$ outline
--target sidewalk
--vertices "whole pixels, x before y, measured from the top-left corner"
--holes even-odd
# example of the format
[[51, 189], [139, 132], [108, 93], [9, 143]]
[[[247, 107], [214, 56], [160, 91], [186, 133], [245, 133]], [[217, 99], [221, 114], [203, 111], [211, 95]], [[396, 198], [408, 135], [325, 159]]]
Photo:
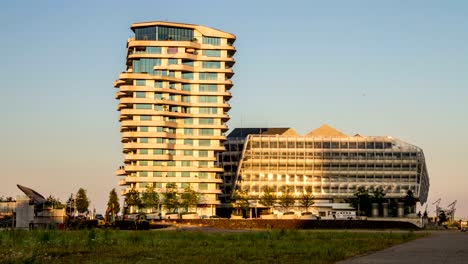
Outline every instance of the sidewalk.
[[385, 263], [446, 263], [450, 264], [455, 263], [468, 263], [468, 232], [450, 231], [433, 231], [431, 235], [427, 237], [419, 239], [395, 246], [386, 249], [369, 255], [357, 257], [336, 263], [344, 264]]

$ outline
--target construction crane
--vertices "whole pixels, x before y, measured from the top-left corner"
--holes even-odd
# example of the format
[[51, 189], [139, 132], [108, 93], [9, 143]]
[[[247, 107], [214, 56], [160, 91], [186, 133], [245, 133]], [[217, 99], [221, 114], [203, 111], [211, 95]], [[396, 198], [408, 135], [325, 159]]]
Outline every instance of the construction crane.
[[448, 205], [446, 210], [445, 211], [446, 214], [450, 222], [453, 222], [455, 217], [455, 210], [456, 210], [455, 208], [457, 201], [456, 199], [455, 201]]
[[436, 205], [436, 211], [435, 209], [436, 215], [436, 219], [438, 218], [440, 209], [439, 205], [441, 201], [441, 198], [437, 199], [433, 204], [432, 202], [432, 205]]

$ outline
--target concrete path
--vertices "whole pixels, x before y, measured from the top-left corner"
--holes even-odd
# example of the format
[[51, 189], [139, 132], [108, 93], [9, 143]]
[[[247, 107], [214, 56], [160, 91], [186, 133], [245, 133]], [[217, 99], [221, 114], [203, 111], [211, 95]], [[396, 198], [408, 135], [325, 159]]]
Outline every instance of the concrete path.
[[337, 262], [341, 264], [388, 263], [450, 263], [461, 263], [468, 264], [468, 232], [450, 231], [434, 231], [430, 236], [412, 241], [385, 249], [381, 251], [364, 256], [356, 257], [348, 260]]

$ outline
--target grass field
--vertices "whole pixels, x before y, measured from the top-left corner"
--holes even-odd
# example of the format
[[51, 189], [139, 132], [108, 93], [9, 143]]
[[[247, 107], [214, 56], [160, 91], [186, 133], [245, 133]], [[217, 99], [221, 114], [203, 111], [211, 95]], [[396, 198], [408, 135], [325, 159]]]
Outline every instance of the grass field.
[[54, 230], [34, 231], [13, 230], [9, 231], [0, 231], [0, 263], [330, 263], [364, 253], [378, 250], [426, 235], [422, 233], [400, 232], [304, 231], [299, 230], [291, 231], [275, 230], [271, 231], [235, 232], [159, 231], [125, 231], [92, 229], [77, 231], [58, 231]]

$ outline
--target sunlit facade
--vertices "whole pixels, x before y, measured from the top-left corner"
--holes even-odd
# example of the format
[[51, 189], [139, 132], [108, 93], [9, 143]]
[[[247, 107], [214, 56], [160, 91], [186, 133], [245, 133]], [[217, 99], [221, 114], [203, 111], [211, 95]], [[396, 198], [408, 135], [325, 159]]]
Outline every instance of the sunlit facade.
[[331, 203], [344, 202], [346, 198], [351, 198], [360, 186], [367, 188], [371, 191], [379, 187], [383, 189], [386, 194], [386, 198], [403, 198], [409, 189], [413, 192], [415, 197], [422, 203], [426, 202], [429, 188], [429, 180], [423, 151], [418, 147], [388, 136], [348, 136], [326, 125], [325, 125], [303, 136], [299, 135], [291, 129], [278, 130], [274, 133], [267, 133], [249, 134], [244, 137], [244, 144], [237, 169], [235, 182], [240, 189], [247, 190], [252, 197], [260, 196], [266, 186], [270, 186], [280, 196], [287, 186], [291, 188], [292, 192], [298, 197], [304, 192], [311, 191], [316, 199], [324, 199]]
[[218, 196], [221, 192], [219, 188], [221, 181], [219, 175], [223, 171], [216, 163], [217, 153], [224, 150], [222, 142], [226, 139], [224, 132], [228, 129], [225, 123], [229, 118], [227, 113], [230, 109], [228, 102], [231, 96], [232, 81], [235, 49], [233, 45], [236, 37], [232, 34], [199, 25], [165, 22], [134, 23], [131, 28], [135, 35], [127, 41], [126, 70], [120, 74], [114, 85], [118, 90], [116, 97], [119, 101], [118, 107], [124, 157], [124, 165], [117, 170], [117, 175], [124, 177], [118, 183], [126, 187], [124, 194], [134, 187], [141, 193], [147, 186], [154, 186], [158, 192], [164, 192], [167, 183], [175, 183], [180, 191], [189, 185], [201, 195], [202, 213], [211, 215], [215, 206], [219, 204]]

